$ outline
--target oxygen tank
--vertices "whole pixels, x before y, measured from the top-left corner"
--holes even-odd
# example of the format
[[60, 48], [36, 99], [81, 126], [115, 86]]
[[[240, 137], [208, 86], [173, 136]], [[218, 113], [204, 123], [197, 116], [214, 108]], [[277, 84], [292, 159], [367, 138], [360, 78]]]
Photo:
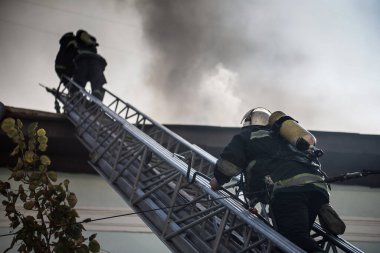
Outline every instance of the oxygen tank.
[[269, 119], [269, 125], [273, 128], [277, 129], [280, 135], [299, 150], [304, 151], [311, 149], [315, 149], [316, 139], [310, 132], [305, 129], [295, 120], [281, 111], [277, 111], [272, 113]]

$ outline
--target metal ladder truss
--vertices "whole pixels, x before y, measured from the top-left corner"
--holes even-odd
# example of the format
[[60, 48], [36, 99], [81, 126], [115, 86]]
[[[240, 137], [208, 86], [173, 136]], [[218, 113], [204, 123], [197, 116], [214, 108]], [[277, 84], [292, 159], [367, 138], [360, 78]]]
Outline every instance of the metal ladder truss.
[[[65, 113], [76, 128], [78, 138], [89, 151], [91, 165], [131, 207], [163, 242], [174, 252], [305, 252], [282, 236], [271, 227], [268, 221], [261, 219], [249, 212], [237, 198], [231, 198], [232, 194], [226, 191], [213, 192], [209, 186], [209, 177], [216, 162], [216, 158], [171, 131], [108, 91], [103, 100], [106, 105], [69, 79], [66, 85], [60, 84], [56, 92], [57, 99], [63, 104]], [[325, 252], [336, 252], [339, 248], [345, 252], [362, 252], [344, 240], [330, 235], [315, 223], [313, 236], [325, 248]], [[75, 86], [76, 92], [67, 93]]]

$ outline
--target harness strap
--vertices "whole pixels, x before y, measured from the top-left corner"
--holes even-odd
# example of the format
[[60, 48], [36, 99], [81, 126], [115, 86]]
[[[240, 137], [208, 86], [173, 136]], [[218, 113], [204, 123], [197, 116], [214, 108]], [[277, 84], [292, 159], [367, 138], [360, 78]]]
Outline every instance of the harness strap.
[[283, 123], [288, 120], [292, 120], [298, 123], [298, 121], [291, 117], [287, 115], [285, 116], [283, 116], [276, 121], [272, 126], [272, 130], [277, 133], [279, 133], [279, 131]]

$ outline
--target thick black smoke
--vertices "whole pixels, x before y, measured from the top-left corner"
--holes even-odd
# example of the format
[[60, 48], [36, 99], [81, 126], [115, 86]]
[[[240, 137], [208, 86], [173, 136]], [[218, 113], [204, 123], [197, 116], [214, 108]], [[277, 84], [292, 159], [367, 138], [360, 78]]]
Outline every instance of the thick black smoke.
[[[155, 56], [149, 70], [146, 72], [148, 83], [155, 92], [157, 100], [151, 102], [168, 118], [160, 118], [161, 122], [196, 124], [211, 124], [219, 122], [225, 125], [235, 124], [244, 112], [252, 107], [263, 106], [271, 110], [283, 110], [299, 120], [307, 127], [314, 126], [318, 129], [330, 129], [326, 122], [336, 122], [341, 125], [343, 115], [347, 108], [344, 104], [349, 103], [354, 99], [377, 103], [371, 96], [369, 101], [364, 92], [352, 92], [361, 81], [363, 72], [368, 84], [377, 82], [372, 70], [375, 57], [369, 52], [375, 43], [372, 38], [377, 38], [374, 19], [378, 3], [371, 1], [363, 5], [361, 1], [347, 1], [343, 0], [331, 1], [305, 1], [299, 0], [287, 1], [275, 0], [267, 1], [243, 0], [136, 0], [136, 6], [142, 18], [144, 36]], [[351, 120], [350, 124], [358, 124]]]
[[203, 73], [208, 71], [219, 63], [223, 63], [225, 67], [234, 70], [242, 58], [249, 57], [254, 53], [254, 44], [244, 30], [246, 26], [244, 19], [238, 18], [240, 10], [238, 1], [234, 1], [168, 0], [159, 1], [149, 0], [136, 1], [138, 9], [142, 15], [146, 38], [157, 54], [157, 61], [154, 65], [153, 79], [155, 84], [174, 91], [191, 86], [198, 86]]
[[198, 111], [207, 110], [207, 108], [199, 108], [214, 98], [211, 95], [199, 94], [199, 89], [203, 80], [221, 64], [227, 69], [235, 72], [243, 59], [255, 53], [254, 44], [244, 30], [246, 26], [243, 19], [238, 18], [237, 11], [242, 9], [233, 1], [185, 1], [165, 0], [161, 1], [143, 0], [137, 0], [136, 4], [143, 18], [144, 33], [148, 42], [156, 55], [149, 73], [149, 82], [159, 95], [169, 103], [166, 107], [179, 108], [173, 105], [183, 104], [180, 108], [171, 112], [175, 114], [184, 113], [194, 113]]
[[[166, 113], [175, 115], [186, 114], [199, 115], [200, 111], [206, 114], [219, 108], [205, 108], [211, 100], [216, 100], [214, 104], [228, 103], [229, 98], [235, 99], [231, 106], [240, 107], [225, 113], [224, 117], [235, 117], [227, 114], [242, 113], [254, 105], [265, 105], [265, 94], [275, 97], [281, 98], [282, 89], [278, 87], [277, 92], [272, 90], [276, 84], [276, 73], [284, 71], [281, 66], [285, 65], [289, 68], [303, 59], [296, 52], [283, 51], [278, 43], [281, 39], [281, 34], [275, 30], [271, 30], [272, 24], [262, 23], [262, 6], [257, 6], [256, 1], [228, 0], [205, 1], [199, 0], [137, 0], [136, 5], [142, 17], [145, 36], [154, 53], [155, 57], [147, 74], [147, 81], [155, 91], [161, 101], [167, 101]], [[220, 99], [222, 95], [218, 92], [206, 94], [202, 86], [207, 85], [204, 81], [217, 71], [218, 65], [238, 76], [235, 86], [228, 90], [228, 98]], [[260, 77], [262, 69], [266, 69], [269, 64], [273, 75], [270, 81]], [[248, 100], [254, 98], [252, 104], [241, 105], [237, 100]], [[270, 18], [265, 18], [265, 22], [272, 22]]]

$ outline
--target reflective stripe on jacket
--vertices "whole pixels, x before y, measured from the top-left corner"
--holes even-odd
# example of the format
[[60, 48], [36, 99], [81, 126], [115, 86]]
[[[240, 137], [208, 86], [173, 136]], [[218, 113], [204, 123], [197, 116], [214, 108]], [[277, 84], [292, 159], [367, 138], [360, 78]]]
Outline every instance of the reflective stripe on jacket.
[[327, 191], [327, 184], [322, 182], [325, 180], [322, 176], [308, 173], [303, 173], [293, 177], [275, 182], [274, 183], [273, 191], [275, 191], [279, 189], [287, 187], [304, 186], [307, 184], [312, 184], [315, 186]]

